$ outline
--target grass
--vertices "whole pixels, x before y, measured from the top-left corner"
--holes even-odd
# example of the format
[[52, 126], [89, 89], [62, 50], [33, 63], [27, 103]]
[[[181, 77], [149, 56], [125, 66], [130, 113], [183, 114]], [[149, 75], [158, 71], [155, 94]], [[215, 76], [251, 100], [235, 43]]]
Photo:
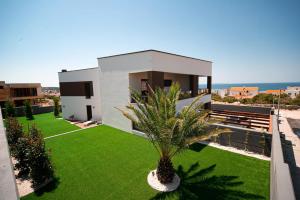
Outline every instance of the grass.
[[207, 146], [199, 145], [195, 145], [185, 152], [174, 158], [174, 165], [181, 179], [181, 185], [177, 191], [169, 193], [158, 193], [147, 184], [146, 178], [149, 171], [156, 167], [158, 156], [151, 144], [146, 139], [103, 125], [46, 140], [47, 147], [51, 149], [53, 164], [54, 162], [57, 179], [57, 182], [44, 188], [37, 193], [33, 193], [23, 198], [24, 200], [39, 199], [105, 199], [109, 200], [118, 199], [269, 199], [269, 162], [232, 153]]
[[29, 126], [30, 128], [31, 124], [35, 124], [42, 132], [45, 138], [46, 137], [74, 130], [81, 129], [75, 125], [73, 125], [66, 121], [60, 118], [55, 118], [54, 114], [52, 112], [50, 113], [40, 114], [34, 115], [34, 120], [27, 120], [26, 117], [19, 117], [18, 119], [23, 126], [23, 128], [27, 133]]

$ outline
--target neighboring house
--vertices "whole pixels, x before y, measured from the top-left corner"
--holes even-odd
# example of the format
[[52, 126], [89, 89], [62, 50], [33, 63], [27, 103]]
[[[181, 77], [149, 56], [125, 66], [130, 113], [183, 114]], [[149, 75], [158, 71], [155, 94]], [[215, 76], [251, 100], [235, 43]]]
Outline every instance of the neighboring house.
[[213, 89], [212, 92], [213, 93], [218, 95], [223, 98], [227, 95], [228, 91], [227, 89]]
[[282, 94], [286, 91], [284, 90], [279, 90], [281, 89], [277, 90], [267, 90], [263, 93], [268, 94], [277, 95]]
[[236, 98], [237, 99], [252, 98], [258, 94], [259, 87], [258, 89], [258, 87], [232, 87], [228, 89], [228, 96], [231, 96]]
[[212, 62], [194, 58], [153, 50], [142, 51], [98, 58], [98, 67], [86, 69], [69, 71], [65, 70], [58, 73], [59, 77], [62, 109], [63, 117], [67, 119], [89, 120], [102, 121], [102, 123], [130, 132], [133, 128], [131, 121], [122, 116], [121, 112], [116, 108], [123, 108], [130, 103], [134, 103], [131, 97], [130, 88], [139, 91], [146, 99], [149, 92], [148, 84], [153, 88], [161, 87], [167, 90], [173, 82], [178, 82], [181, 86], [181, 90], [190, 97], [179, 101], [176, 108], [179, 110], [184, 106], [192, 102], [194, 98], [198, 95], [198, 77], [207, 77], [207, 88], [208, 94], [199, 99], [206, 107], [210, 107], [211, 97], [211, 84]]
[[43, 95], [41, 89], [41, 84], [39, 83], [5, 83], [4, 81], [0, 81], [0, 103], [1, 107], [3, 107], [6, 101], [12, 101], [15, 105], [16, 106], [22, 106], [25, 100], [29, 100], [33, 104], [35, 104], [37, 99], [42, 98], [43, 98]]
[[294, 98], [298, 95], [300, 95], [300, 86], [288, 86], [286, 90], [285, 91], [286, 95], [287, 94], [292, 98]]

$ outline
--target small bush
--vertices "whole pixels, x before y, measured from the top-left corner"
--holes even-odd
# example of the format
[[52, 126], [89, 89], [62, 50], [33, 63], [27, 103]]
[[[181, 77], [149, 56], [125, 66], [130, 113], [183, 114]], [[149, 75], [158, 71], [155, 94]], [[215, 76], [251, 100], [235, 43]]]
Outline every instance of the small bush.
[[223, 101], [229, 103], [233, 103], [237, 101], [237, 99], [234, 99], [236, 98], [229, 96], [227, 96], [223, 98]]
[[253, 102], [251, 98], [247, 98], [239, 100], [241, 102], [239, 103], [246, 104], [252, 104]]
[[222, 102], [222, 97], [220, 95], [213, 93], [212, 96], [212, 100]]
[[25, 111], [27, 120], [33, 120], [34, 119], [32, 111], [32, 109], [30, 101], [26, 100], [25, 103]]
[[7, 117], [5, 121], [6, 130], [7, 138], [10, 149], [12, 155], [14, 155], [16, 151], [17, 141], [18, 143], [19, 138], [23, 137], [23, 129], [22, 127], [16, 118], [12, 117]]
[[13, 102], [9, 101], [8, 100], [5, 104], [5, 111], [4, 116], [7, 117], [14, 117], [16, 116], [15, 112], [15, 108]]

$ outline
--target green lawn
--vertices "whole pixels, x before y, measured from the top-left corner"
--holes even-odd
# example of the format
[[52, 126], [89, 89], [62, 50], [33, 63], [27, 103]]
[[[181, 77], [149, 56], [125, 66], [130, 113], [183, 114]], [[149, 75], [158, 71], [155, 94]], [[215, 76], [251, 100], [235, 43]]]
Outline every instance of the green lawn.
[[34, 120], [27, 120], [26, 117], [20, 117], [18, 118], [23, 127], [26, 132], [28, 131], [28, 126], [29, 128], [31, 124], [35, 124], [41, 131], [45, 138], [49, 136], [67, 132], [70, 131], [80, 129], [80, 128], [75, 125], [73, 125], [66, 121], [61, 118], [55, 118], [53, 113], [52, 112], [50, 113], [40, 114], [34, 115]]
[[174, 159], [174, 164], [181, 179], [181, 185], [177, 191], [169, 193], [158, 193], [149, 186], [146, 179], [148, 172], [156, 167], [158, 156], [151, 144], [145, 139], [104, 125], [45, 140], [46, 144], [51, 150], [57, 178], [57, 183], [50, 185], [42, 190], [37, 194], [33, 193], [23, 198], [24, 200], [35, 199], [109, 199], [113, 200], [118, 199], [226, 199], [269, 199], [269, 162], [256, 159], [220, 150], [211, 147], [200, 145], [195, 145], [191, 149], [184, 152]]

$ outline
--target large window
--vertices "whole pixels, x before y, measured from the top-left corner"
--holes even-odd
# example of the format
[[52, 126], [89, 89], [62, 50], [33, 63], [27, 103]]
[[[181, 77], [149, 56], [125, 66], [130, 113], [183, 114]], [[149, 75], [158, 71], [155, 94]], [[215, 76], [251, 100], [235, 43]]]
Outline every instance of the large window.
[[15, 97], [22, 97], [33, 96], [37, 96], [37, 89], [35, 88], [13, 88], [11, 94], [12, 92], [12, 96]]
[[60, 82], [60, 90], [61, 96], [84, 96], [87, 98], [91, 98], [89, 97], [93, 96], [93, 82], [91, 81], [83, 81], [81, 82]]

